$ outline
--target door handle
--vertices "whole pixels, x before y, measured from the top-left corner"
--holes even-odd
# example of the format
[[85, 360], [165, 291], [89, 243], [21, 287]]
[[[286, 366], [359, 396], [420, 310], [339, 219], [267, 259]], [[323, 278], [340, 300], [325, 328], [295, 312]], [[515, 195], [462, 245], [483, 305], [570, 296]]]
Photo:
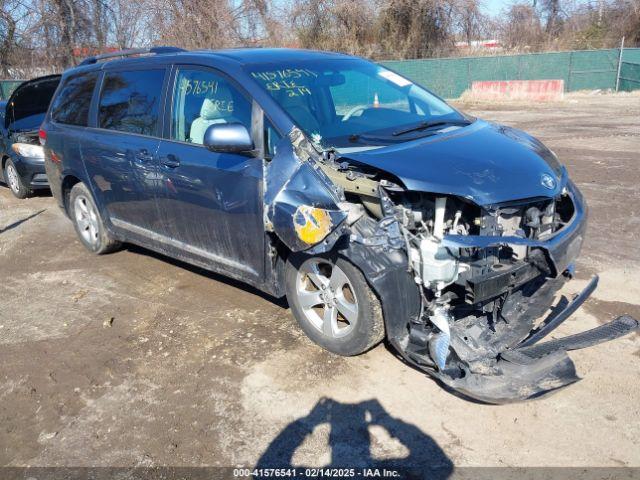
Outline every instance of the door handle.
[[142, 149], [137, 152], [136, 151], [135, 157], [136, 159], [142, 162], [151, 162], [153, 159], [153, 155], [149, 154], [148, 150], [144, 149]]
[[176, 168], [180, 166], [180, 162], [179, 158], [172, 154], [170, 154], [165, 157], [162, 158], [161, 163], [164, 167], [171, 168]]

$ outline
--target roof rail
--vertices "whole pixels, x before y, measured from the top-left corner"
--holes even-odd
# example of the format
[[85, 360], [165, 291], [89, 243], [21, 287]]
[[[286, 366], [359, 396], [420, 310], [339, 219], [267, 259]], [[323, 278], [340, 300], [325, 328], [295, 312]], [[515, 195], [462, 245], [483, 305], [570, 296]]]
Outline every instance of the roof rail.
[[130, 56], [149, 54], [164, 54], [184, 52], [187, 51], [178, 47], [164, 46], [158, 46], [156, 47], [124, 50], [92, 56], [86, 58], [78, 65], [88, 65], [97, 63], [99, 61], [106, 60], [112, 58], [122, 58]]

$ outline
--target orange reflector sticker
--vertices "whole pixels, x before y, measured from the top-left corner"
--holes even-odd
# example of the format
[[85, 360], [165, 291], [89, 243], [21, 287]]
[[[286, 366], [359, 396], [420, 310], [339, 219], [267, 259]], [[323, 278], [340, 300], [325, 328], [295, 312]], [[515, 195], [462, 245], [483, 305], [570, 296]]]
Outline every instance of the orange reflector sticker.
[[316, 244], [322, 240], [330, 233], [332, 225], [331, 217], [326, 210], [304, 205], [298, 207], [293, 217], [294, 225], [297, 236], [304, 242], [310, 245]]

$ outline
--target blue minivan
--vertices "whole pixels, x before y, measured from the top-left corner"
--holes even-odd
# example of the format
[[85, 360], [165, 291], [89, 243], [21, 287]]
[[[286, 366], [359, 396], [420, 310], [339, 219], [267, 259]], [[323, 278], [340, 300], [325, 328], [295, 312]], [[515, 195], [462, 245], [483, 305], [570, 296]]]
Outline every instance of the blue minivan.
[[579, 380], [567, 352], [615, 338], [637, 329], [639, 323], [628, 315], [581, 334], [539, 343], [583, 303], [597, 285], [597, 276], [574, 300], [553, 305], [556, 292], [571, 278], [586, 229], [586, 208], [582, 196], [553, 152], [527, 133], [468, 116], [404, 76], [364, 59], [335, 53], [285, 49], [241, 49], [189, 52], [166, 46], [94, 56], [65, 72], [40, 131], [47, 173], [53, 194], [74, 225], [81, 242], [92, 252], [103, 255], [127, 241], [245, 282], [276, 297], [285, 296], [300, 327], [314, 342], [339, 355], [357, 355], [384, 340], [405, 360], [461, 394], [494, 404], [536, 397]]

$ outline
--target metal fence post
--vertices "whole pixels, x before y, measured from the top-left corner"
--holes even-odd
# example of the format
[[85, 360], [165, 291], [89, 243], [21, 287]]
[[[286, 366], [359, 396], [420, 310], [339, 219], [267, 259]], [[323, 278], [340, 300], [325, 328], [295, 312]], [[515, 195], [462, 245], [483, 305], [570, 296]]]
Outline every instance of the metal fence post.
[[519, 55], [518, 58], [518, 80], [522, 80], [522, 61], [523, 59], [522, 55]]
[[567, 92], [571, 91], [571, 85], [573, 66], [573, 56], [574, 52], [570, 50], [569, 55], [568, 73], [567, 76], [567, 84], [565, 87], [565, 91]]
[[625, 37], [623, 36], [621, 40], [618, 62], [616, 80], [616, 84], [615, 91], [618, 92], [619, 90], [619, 85], [621, 70], [622, 60], [623, 56], [624, 44]]

